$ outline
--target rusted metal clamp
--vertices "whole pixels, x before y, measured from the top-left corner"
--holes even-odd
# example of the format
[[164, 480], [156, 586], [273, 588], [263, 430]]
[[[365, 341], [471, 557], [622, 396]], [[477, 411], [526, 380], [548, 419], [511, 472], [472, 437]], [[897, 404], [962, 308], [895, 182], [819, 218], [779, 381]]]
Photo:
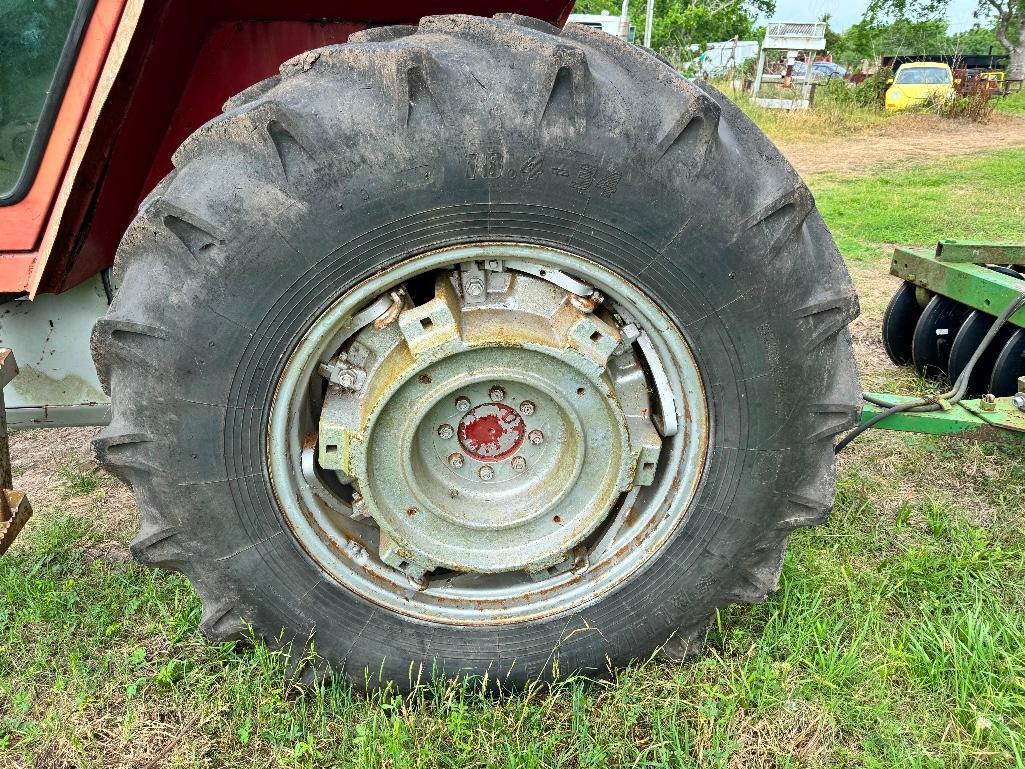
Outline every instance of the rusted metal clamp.
[[5, 405], [3, 395], [3, 388], [12, 381], [19, 371], [12, 349], [0, 347], [0, 484], [2, 488], [0, 492], [0, 555], [6, 552], [31, 515], [32, 509], [27, 497], [23, 492], [12, 489], [13, 484]]

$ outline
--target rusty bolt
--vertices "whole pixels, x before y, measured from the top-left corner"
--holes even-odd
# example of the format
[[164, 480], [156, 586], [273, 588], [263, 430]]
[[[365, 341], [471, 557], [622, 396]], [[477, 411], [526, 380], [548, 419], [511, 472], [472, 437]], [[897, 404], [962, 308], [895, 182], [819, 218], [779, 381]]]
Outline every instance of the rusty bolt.
[[451, 453], [448, 458], [449, 463], [452, 467], [457, 469], [463, 467], [465, 460], [462, 454], [458, 453]]
[[457, 410], [464, 412], [470, 410], [471, 404], [468, 398], [460, 396], [456, 399], [455, 404]]
[[422, 591], [428, 589], [430, 585], [429, 580], [424, 576], [417, 578], [411, 575], [407, 575], [407, 578], [417, 591]]
[[390, 293], [392, 301], [391, 305], [373, 322], [373, 326], [377, 329], [383, 329], [399, 317], [404, 307], [404, 293], [401, 289]]
[[574, 574], [581, 574], [587, 571], [589, 567], [589, 561], [586, 550], [582, 550], [579, 552], [574, 552], [571, 570]]
[[511, 463], [512, 469], [516, 471], [523, 471], [527, 469], [527, 464], [525, 458], [521, 456], [516, 456], [512, 458]]
[[465, 286], [465, 291], [467, 295], [473, 298], [478, 298], [483, 296], [485, 288], [483, 282], [479, 279], [475, 278], [475, 279], [468, 280]]
[[498, 402], [504, 400], [506, 394], [504, 388], [497, 386], [492, 386], [489, 390], [489, 396], [491, 401]]
[[533, 445], [538, 445], [542, 444], [544, 440], [544, 436], [542, 431], [534, 429], [528, 434], [528, 438], [529, 442]]
[[996, 399], [995, 395], [991, 393], [987, 393], [980, 399], [980, 410], [989, 412], [996, 410]]
[[520, 412], [526, 416], [530, 416], [534, 414], [535, 410], [535, 405], [532, 401], [526, 400], [520, 404]]
[[582, 297], [578, 295], [570, 293], [567, 294], [569, 298], [571, 305], [585, 314], [593, 312], [597, 305], [604, 301], [604, 297], [599, 292], [595, 291], [589, 297]]
[[348, 549], [351, 555], [358, 560], [362, 560], [366, 555], [364, 548], [355, 541], [350, 541], [348, 545]]
[[451, 425], [447, 424], [443, 424], [438, 427], [437, 432], [440, 438], [447, 440], [451, 439], [454, 435], [454, 430]]
[[494, 471], [489, 465], [484, 465], [479, 469], [478, 474], [481, 480], [486, 481], [491, 481], [494, 477]]
[[343, 388], [351, 390], [356, 386], [357, 380], [355, 374], [350, 371], [344, 371], [338, 375], [337, 383]]

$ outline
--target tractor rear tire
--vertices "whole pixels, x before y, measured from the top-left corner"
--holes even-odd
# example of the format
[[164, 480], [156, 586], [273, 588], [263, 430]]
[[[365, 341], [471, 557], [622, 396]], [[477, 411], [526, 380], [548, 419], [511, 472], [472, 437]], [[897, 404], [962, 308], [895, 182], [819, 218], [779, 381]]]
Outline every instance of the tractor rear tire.
[[[691, 83], [639, 48], [575, 24], [561, 30], [533, 19], [504, 15], [491, 19], [463, 16], [425, 17], [418, 26], [372, 29], [283, 63], [280, 74], [241, 93], [176, 151], [173, 172], [147, 197], [117, 252], [115, 300], [93, 332], [94, 359], [113, 404], [113, 418], [94, 443], [103, 466], [134, 488], [142, 521], [131, 551], [140, 562], [187, 575], [203, 603], [201, 630], [211, 641], [241, 638], [249, 629], [272, 645], [312, 645], [317, 661], [365, 686], [393, 680], [402, 689], [428, 674], [479, 675], [513, 688], [537, 677], [582, 670], [595, 674], [659, 650], [677, 659], [698, 649], [716, 609], [735, 602], [761, 602], [777, 588], [787, 538], [795, 529], [825, 521], [834, 500], [834, 437], [856, 423], [860, 396], [848, 325], [859, 310], [851, 279], [807, 188], [777, 149], [734, 104], [706, 83]], [[411, 258], [450, 246], [521, 243], [563, 251], [623, 276], [647, 294], [685, 338], [700, 372], [699, 394], [709, 414], [694, 496], [664, 513], [673, 531], [628, 579], [549, 615], [495, 622], [436, 621], [386, 607], [329, 574], [287, 522], [268, 467], [268, 428], [277, 380], [313, 323], [349, 290]]]

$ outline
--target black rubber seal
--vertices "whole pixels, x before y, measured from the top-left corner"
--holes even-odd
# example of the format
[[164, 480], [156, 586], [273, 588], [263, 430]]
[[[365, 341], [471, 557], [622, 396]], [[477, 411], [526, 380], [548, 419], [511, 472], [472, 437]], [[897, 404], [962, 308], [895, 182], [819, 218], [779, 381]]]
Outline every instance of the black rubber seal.
[[0, 206], [8, 206], [20, 202], [28, 193], [37, 175], [71, 76], [78, 58], [78, 54], [88, 23], [92, 16], [97, 0], [81, 0], [74, 17], [57, 65], [28, 153], [17, 180], [10, 190], [0, 195]]

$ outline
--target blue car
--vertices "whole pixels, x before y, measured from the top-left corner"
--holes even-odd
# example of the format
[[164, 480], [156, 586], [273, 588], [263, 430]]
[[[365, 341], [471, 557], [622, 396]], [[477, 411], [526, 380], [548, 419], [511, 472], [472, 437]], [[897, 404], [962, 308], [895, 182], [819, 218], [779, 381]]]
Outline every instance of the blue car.
[[[821, 61], [812, 63], [812, 77], [813, 81], [827, 80], [831, 78], [845, 78], [847, 74], [846, 69], [832, 62]], [[796, 62], [793, 66], [793, 73], [797, 76], [804, 76], [806, 71], [806, 64], [803, 62]]]

